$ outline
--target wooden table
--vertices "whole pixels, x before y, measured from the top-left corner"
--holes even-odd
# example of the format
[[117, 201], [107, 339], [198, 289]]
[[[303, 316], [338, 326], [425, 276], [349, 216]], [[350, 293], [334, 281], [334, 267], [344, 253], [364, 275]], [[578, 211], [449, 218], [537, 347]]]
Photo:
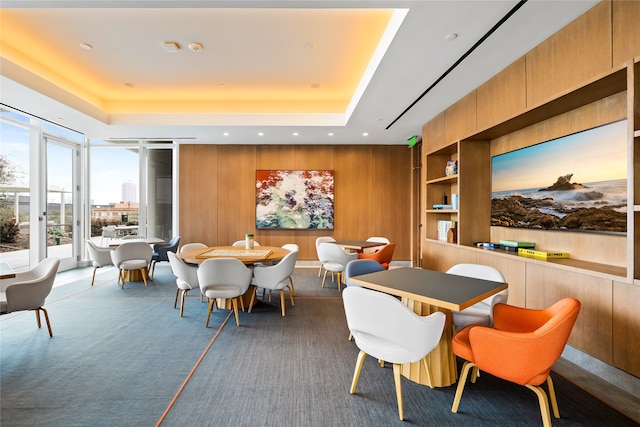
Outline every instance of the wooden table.
[[379, 242], [370, 241], [348, 240], [340, 240], [338, 241], [332, 241], [326, 243], [332, 243], [340, 246], [345, 249], [358, 252], [362, 252], [366, 248], [381, 246], [385, 246], [385, 243]]
[[[430, 314], [435, 311], [442, 311], [448, 316], [441, 339], [438, 345], [429, 355], [434, 385], [440, 387], [446, 387], [456, 382], [457, 376], [455, 357], [451, 348], [452, 333], [451, 316], [451, 310], [460, 311], [473, 305], [482, 300], [503, 290], [509, 286], [505, 283], [497, 282], [473, 278], [418, 268], [402, 267], [353, 277], [349, 280], [357, 285], [401, 297], [404, 304], [411, 308], [417, 314], [423, 316]], [[420, 384], [429, 384], [423, 365], [419, 362], [402, 365], [402, 374], [409, 379]]]
[[6, 279], [13, 278], [17, 277], [15, 272], [8, 263], [4, 262], [0, 262], [0, 279]]
[[[215, 246], [217, 247], [200, 248], [186, 251], [176, 254], [187, 263], [194, 264], [200, 264], [207, 259], [216, 258], [235, 258], [241, 261], [248, 266], [258, 263], [269, 263], [279, 261], [287, 255], [290, 251], [281, 247], [263, 246], [257, 246], [252, 250], [247, 250], [242, 247], [236, 246]], [[253, 284], [249, 288], [241, 298], [245, 308], [249, 308], [251, 297], [255, 287]], [[231, 301], [226, 299], [217, 299], [218, 307], [229, 309], [231, 308]]]

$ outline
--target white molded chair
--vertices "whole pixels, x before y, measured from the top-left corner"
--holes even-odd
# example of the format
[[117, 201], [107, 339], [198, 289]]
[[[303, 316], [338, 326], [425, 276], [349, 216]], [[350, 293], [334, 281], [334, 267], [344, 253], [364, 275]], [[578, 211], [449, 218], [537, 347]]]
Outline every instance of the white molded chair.
[[104, 242], [104, 239], [107, 239], [107, 244], [110, 239], [117, 239], [117, 231], [115, 227], [115, 225], [111, 226], [102, 227], [101, 244], [101, 246]]
[[[321, 243], [331, 242], [335, 242], [336, 241], [333, 237], [327, 236], [322, 236], [317, 238], [315, 242], [316, 250], [318, 257], [319, 261], [320, 260], [319, 247]], [[318, 273], [318, 277], [320, 277], [322, 273], [323, 269], [322, 262], [320, 262], [319, 272]]]
[[35, 311], [38, 328], [41, 327], [40, 311], [44, 312], [44, 316], [50, 337], [53, 337], [47, 310], [42, 307], [53, 286], [57, 270], [60, 262], [59, 258], [52, 257], [43, 260], [31, 270], [21, 273], [17, 273], [14, 278], [6, 279], [0, 281], [0, 314], [6, 314], [18, 311], [31, 310]]
[[180, 291], [182, 291], [180, 303], [180, 317], [184, 316], [183, 315], [185, 299], [188, 291], [195, 289], [199, 290], [199, 286], [197, 274], [198, 267], [196, 266], [187, 264], [173, 252], [168, 252], [167, 254], [172, 271], [176, 278], [176, 295], [174, 301], [174, 309], [176, 307]]
[[116, 248], [111, 254], [113, 265], [119, 270], [118, 279], [118, 283], [122, 282], [122, 287], [124, 290], [125, 276], [125, 271], [140, 270], [142, 275], [145, 286], [147, 285], [148, 268], [151, 261], [153, 251], [148, 243], [141, 241], [131, 240], [123, 243]]
[[[493, 306], [498, 303], [507, 303], [508, 295], [508, 290], [505, 290], [488, 298], [466, 309], [459, 312], [452, 311], [452, 324], [456, 330], [460, 330], [465, 327], [472, 324], [477, 324], [489, 326], [493, 326]], [[463, 263], [455, 265], [448, 270], [447, 273], [462, 276], [475, 278], [505, 283], [505, 279], [498, 269], [490, 266], [478, 264]]]
[[348, 253], [339, 246], [332, 243], [321, 243], [318, 249], [318, 253], [322, 267], [325, 271], [323, 276], [322, 287], [324, 286], [328, 272], [337, 273], [336, 281], [340, 292], [341, 286], [344, 281], [343, 273], [348, 262], [358, 258], [358, 252]]
[[292, 306], [294, 306], [293, 294], [290, 285], [290, 278], [294, 271], [298, 253], [297, 251], [291, 251], [280, 261], [277, 264], [268, 266], [256, 266], [253, 270], [253, 278], [251, 282], [256, 288], [252, 295], [249, 311], [250, 313], [254, 302], [257, 288], [263, 288], [264, 292], [268, 291], [277, 290], [280, 292], [281, 309], [282, 316], [285, 317], [285, 289], [289, 288], [290, 301]]
[[[240, 246], [244, 247], [246, 244], [246, 240], [238, 240], [233, 243], [232, 246]], [[254, 246], [260, 246], [260, 244], [258, 242], [254, 241]]]
[[[368, 242], [374, 242], [382, 244], [379, 246], [382, 246], [390, 243], [390, 241], [388, 238], [376, 236], [372, 236], [365, 240]], [[364, 248], [362, 252], [365, 253], [374, 253], [381, 248], [377, 246], [373, 247], [367, 248]]]
[[197, 242], [193, 242], [195, 243], [187, 243], [180, 247], [179, 252], [181, 253], [189, 250], [198, 249], [205, 249], [209, 247], [206, 244]]
[[[296, 244], [286, 244], [281, 247], [290, 251], [290, 252], [294, 252], [298, 253], [299, 251], [299, 246]], [[293, 277], [293, 272], [292, 274], [289, 278], [290, 284], [289, 283], [289, 288], [291, 295], [295, 296], [295, 289], [293, 280], [292, 275]], [[294, 270], [295, 268], [295, 263], [294, 265]]]
[[94, 269], [92, 275], [91, 286], [93, 286], [97, 269], [109, 265], [113, 265], [111, 254], [112, 250], [107, 247], [101, 247], [97, 245], [91, 240], [87, 240], [87, 249], [89, 256], [92, 261]]
[[197, 272], [199, 284], [201, 291], [209, 300], [209, 304], [205, 326], [207, 327], [216, 298], [231, 298], [236, 319], [236, 325], [240, 325], [238, 310], [238, 297], [242, 296], [249, 288], [252, 276], [252, 270], [248, 268], [240, 261], [234, 258], [210, 258], [202, 262], [199, 267]]
[[348, 327], [360, 351], [358, 355], [350, 392], [354, 395], [364, 359], [368, 355], [392, 363], [396, 390], [399, 418], [404, 420], [401, 383], [401, 364], [423, 360], [429, 381], [433, 384], [430, 368], [426, 356], [437, 346], [443, 331], [446, 317], [444, 313], [438, 311], [426, 316], [419, 316], [391, 295], [351, 285], [343, 290], [343, 300]]

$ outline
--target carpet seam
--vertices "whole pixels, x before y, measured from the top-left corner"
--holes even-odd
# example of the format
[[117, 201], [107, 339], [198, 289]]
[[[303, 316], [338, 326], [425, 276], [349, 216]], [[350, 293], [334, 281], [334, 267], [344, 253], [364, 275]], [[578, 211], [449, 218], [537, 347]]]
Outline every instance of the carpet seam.
[[216, 333], [199, 358], [172, 399], [167, 407], [156, 424], [156, 427], [160, 426], [166, 417], [176, 401], [192, 377], [202, 361], [212, 346], [215, 341], [230, 318], [233, 311], [230, 311], [225, 320], [218, 329]]

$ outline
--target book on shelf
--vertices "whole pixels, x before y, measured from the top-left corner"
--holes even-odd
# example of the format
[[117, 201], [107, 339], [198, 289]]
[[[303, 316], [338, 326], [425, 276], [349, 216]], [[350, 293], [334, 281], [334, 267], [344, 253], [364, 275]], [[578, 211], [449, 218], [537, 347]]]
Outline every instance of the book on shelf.
[[535, 247], [535, 243], [533, 242], [516, 241], [510, 240], [500, 240], [500, 245], [507, 247], [525, 248], [530, 249], [534, 249]]
[[451, 209], [454, 207], [450, 204], [434, 204], [432, 208], [437, 210], [440, 209]]
[[529, 249], [523, 248], [519, 248], [518, 253], [519, 256], [529, 257], [543, 260], [565, 258], [569, 258], [569, 253], [561, 251], [546, 251]]
[[457, 221], [439, 220], [437, 222], [437, 240], [447, 242], [448, 240], [447, 236], [449, 229], [457, 228]]

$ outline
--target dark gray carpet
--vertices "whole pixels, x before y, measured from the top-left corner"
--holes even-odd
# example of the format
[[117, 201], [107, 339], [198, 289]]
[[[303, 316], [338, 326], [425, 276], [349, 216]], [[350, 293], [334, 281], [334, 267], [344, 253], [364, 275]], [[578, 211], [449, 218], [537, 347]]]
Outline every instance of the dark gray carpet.
[[[348, 393], [358, 350], [348, 337], [340, 295], [334, 282], [321, 289], [316, 269], [297, 269], [294, 277], [297, 293], [293, 308], [287, 299], [287, 317], [280, 317], [279, 299], [275, 293], [272, 302], [259, 303], [251, 313], [242, 313], [239, 328], [226, 310], [217, 310], [205, 329], [206, 306], [195, 293], [187, 298], [183, 319], [172, 306], [176, 287], [166, 262], [157, 266], [155, 280], [145, 288], [142, 283], [128, 283], [123, 291], [115, 282], [115, 273], [101, 273], [93, 289], [88, 279], [56, 288], [47, 301], [54, 337], [49, 338], [45, 328], [37, 330], [33, 312], [0, 317], [1, 384], [0, 426], [154, 426], [162, 419], [162, 426], [375, 426], [398, 425], [480, 426], [508, 425], [541, 426], [537, 399], [531, 391], [483, 374], [476, 384], [467, 385], [458, 415], [450, 412], [455, 386], [431, 390], [403, 378], [405, 424], [398, 419], [391, 366], [380, 368], [374, 359], [367, 358], [355, 396]], [[554, 375], [562, 419], [552, 421], [554, 426], [634, 426], [638, 425], [561, 377]]]

